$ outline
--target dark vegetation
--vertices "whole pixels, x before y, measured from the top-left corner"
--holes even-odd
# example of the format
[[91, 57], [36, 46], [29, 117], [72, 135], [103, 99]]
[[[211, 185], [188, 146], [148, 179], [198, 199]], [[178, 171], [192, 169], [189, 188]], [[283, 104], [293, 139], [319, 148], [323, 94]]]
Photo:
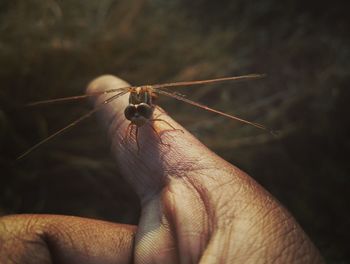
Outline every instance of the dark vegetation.
[[105, 132], [97, 126], [94, 118], [53, 140], [20, 162], [12, 163], [16, 156], [38, 141], [85, 112], [90, 106], [85, 102], [44, 106], [31, 109], [21, 107], [26, 103], [37, 100], [82, 94], [88, 82], [99, 75], [107, 73], [118, 75], [133, 84], [139, 84], [208, 78], [257, 72], [267, 74], [267, 79], [234, 84], [230, 83], [180, 90], [191, 98], [230, 113], [280, 129], [280, 135], [275, 138], [252, 127], [244, 126], [209, 113], [166, 99], [161, 99], [159, 103], [176, 119], [219, 155], [246, 171], [282, 202], [294, 215], [330, 263], [344, 263], [350, 260], [349, 230], [350, 216], [349, 108], [350, 52], [348, 7], [346, 1], [285, 1], [269, 0], [261, 1], [157, 0], [101, 1], [73, 0], [1, 0], [0, 5], [0, 141], [1, 146], [0, 215], [14, 213], [49, 213], [78, 215], [136, 224], [139, 212], [138, 201], [131, 189], [120, 176], [110, 156]]

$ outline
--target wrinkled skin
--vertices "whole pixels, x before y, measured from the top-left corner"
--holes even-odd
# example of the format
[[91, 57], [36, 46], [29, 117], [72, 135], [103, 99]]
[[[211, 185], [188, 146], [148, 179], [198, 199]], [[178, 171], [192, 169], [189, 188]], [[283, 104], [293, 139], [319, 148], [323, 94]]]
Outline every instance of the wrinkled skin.
[[[289, 213], [265, 190], [249, 176], [234, 166], [228, 163], [209, 150], [183, 128], [158, 108], [153, 115], [166, 121], [179, 130], [174, 130], [166, 122], [158, 121], [153, 124], [161, 137], [162, 143], [148, 124], [140, 128], [138, 140], [141, 148], [138, 154], [134, 135], [125, 138], [125, 131], [129, 123], [122, 114], [129, 98], [125, 95], [109, 104], [98, 113], [103, 124], [107, 127], [111, 141], [113, 155], [123, 175], [132, 185], [141, 199], [142, 209], [140, 221], [137, 227], [75, 217], [47, 215], [27, 215], [7, 216], [0, 219], [0, 263], [209, 263], [323, 263], [322, 257], [307, 236]], [[113, 76], [103, 76], [90, 83], [87, 93], [126, 86], [125, 82]], [[112, 94], [108, 94], [93, 99], [96, 106]]]

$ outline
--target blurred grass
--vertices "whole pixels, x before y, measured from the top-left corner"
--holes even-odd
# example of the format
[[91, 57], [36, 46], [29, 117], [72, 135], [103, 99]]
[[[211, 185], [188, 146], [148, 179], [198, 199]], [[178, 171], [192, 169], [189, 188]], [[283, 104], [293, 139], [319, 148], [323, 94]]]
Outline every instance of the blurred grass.
[[257, 130], [193, 108], [164, 98], [159, 103], [177, 120], [221, 156], [249, 173], [283, 203], [296, 217], [330, 263], [344, 263], [350, 260], [348, 236], [349, 210], [349, 136], [348, 108], [350, 69], [349, 22], [346, 2], [294, 1], [267, 0], [259, 2], [222, 0], [220, 4], [207, 0], [188, 1], [180, 0], [81, 1], [5, 0], [0, 2], [0, 142], [1, 146], [0, 213], [55, 213], [79, 215], [129, 223], [137, 223], [139, 212], [138, 200], [126, 182], [122, 179], [109, 154], [109, 147], [103, 131], [97, 127], [93, 118], [47, 144], [20, 163], [13, 164], [14, 158], [33, 144], [85, 112], [89, 106], [84, 102], [25, 109], [20, 106], [30, 101], [81, 94], [89, 81], [102, 74], [109, 73], [117, 75], [134, 84], [157, 83], [172, 81], [198, 79], [255, 72], [266, 73], [268, 77], [263, 80], [232, 84], [225, 84], [178, 90], [191, 98], [230, 113], [280, 129], [280, 136], [276, 139]]

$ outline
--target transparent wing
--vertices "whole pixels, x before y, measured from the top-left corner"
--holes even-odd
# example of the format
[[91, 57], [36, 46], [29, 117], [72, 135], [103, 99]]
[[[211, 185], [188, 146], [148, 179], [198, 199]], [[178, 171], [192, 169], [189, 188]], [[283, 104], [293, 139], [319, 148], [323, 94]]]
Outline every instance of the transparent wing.
[[39, 101], [34, 102], [26, 104], [25, 106], [34, 106], [47, 104], [65, 102], [72, 101], [86, 98], [98, 95], [106, 94], [114, 92], [130, 91], [129, 90], [133, 88], [131, 87], [124, 87], [120, 88], [112, 89], [108, 90], [99, 92], [94, 92], [89, 94], [74, 96], [70, 97], [58, 98], [45, 100]]
[[171, 87], [188, 86], [206, 84], [228, 81], [239, 81], [264, 78], [267, 75], [263, 74], [247, 74], [249, 75], [236, 76], [226, 77], [213, 79], [205, 80], [192, 81], [176, 82], [171, 83], [159, 84], [149, 85], [153, 87], [151, 88], [158, 89], [167, 88]]
[[25, 106], [34, 106], [54, 103], [65, 102], [77, 100], [97, 95], [105, 94], [115, 92], [120, 92], [128, 90], [129, 91], [138, 87], [146, 86], [150, 86], [155, 89], [159, 89], [173, 87], [188, 86], [206, 84], [221, 82], [226, 81], [239, 81], [264, 78], [267, 75], [263, 74], [249, 74], [247, 75], [237, 76], [212, 79], [207, 80], [191, 81], [177, 82], [161, 84], [146, 85], [138, 86], [131, 86], [113, 89], [107, 90], [101, 92], [97, 92], [90, 94], [68, 97], [52, 99], [45, 100], [29, 103]]
[[107, 104], [121, 96], [129, 92], [128, 91], [124, 89], [124, 91], [120, 92], [117, 94], [112, 96], [104, 101], [99, 105], [92, 110], [88, 112], [71, 123], [61, 129], [50, 135], [50, 136], [39, 142], [30, 148], [18, 157], [16, 160], [19, 160], [26, 156], [33, 151], [39, 147], [53, 138], [61, 134], [89, 117], [96, 112], [102, 109], [103, 106]]
[[240, 118], [236, 116], [225, 113], [218, 110], [216, 110], [207, 106], [193, 101], [183, 97], [177, 94], [172, 93], [161, 90], [157, 90], [156, 92], [163, 95], [168, 96], [187, 103], [211, 112], [216, 113], [234, 120], [238, 121], [242, 123], [248, 124], [263, 130], [265, 130], [274, 135], [276, 135], [276, 131], [270, 129], [260, 124], [256, 123]]

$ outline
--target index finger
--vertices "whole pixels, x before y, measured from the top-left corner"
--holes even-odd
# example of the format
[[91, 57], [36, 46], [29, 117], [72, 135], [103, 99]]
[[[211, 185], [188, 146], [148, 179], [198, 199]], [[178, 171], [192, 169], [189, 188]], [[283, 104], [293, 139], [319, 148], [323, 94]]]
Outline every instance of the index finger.
[[[152, 119], [156, 119], [138, 128], [138, 135], [136, 141], [135, 127], [133, 133], [129, 133], [128, 128], [130, 121], [124, 117], [124, 111], [128, 104], [128, 93], [105, 105], [100, 112], [100, 117], [104, 125], [108, 130], [108, 135], [111, 139], [113, 155], [123, 173], [142, 199], [146, 199], [160, 191], [167, 183], [172, 178], [177, 178], [186, 176], [191, 172], [212, 167], [216, 169], [227, 166], [227, 163], [212, 152], [201, 143], [183, 127], [166, 114], [163, 110], [157, 106], [154, 111]], [[129, 84], [119, 78], [109, 75], [98, 77], [88, 85], [87, 93], [91, 93], [129, 86]], [[109, 99], [114, 94], [104, 94], [94, 99], [95, 107], [100, 104]]]
[[[101, 112], [101, 117], [108, 129], [108, 133], [112, 143], [112, 152], [124, 175], [132, 184], [140, 196], [143, 208], [135, 242], [136, 260], [152, 260], [154, 256], [165, 257], [161, 253], [168, 252], [168, 261], [178, 252], [180, 258], [208, 261], [217, 256], [231, 257], [236, 259], [263, 260], [269, 263], [283, 258], [282, 262], [292, 261], [303, 259], [305, 263], [322, 263], [321, 258], [317, 250], [289, 213], [263, 188], [245, 173], [222, 159], [209, 150], [180, 125], [158, 108], [155, 109], [154, 115], [163, 120], [142, 126], [139, 132], [140, 151], [138, 153], [134, 133], [125, 140], [125, 132], [129, 124], [122, 113], [129, 102], [126, 94], [106, 105]], [[125, 86], [125, 82], [113, 76], [104, 76], [92, 81], [87, 92], [98, 91]], [[107, 97], [96, 98], [95, 105], [103, 102]]]

